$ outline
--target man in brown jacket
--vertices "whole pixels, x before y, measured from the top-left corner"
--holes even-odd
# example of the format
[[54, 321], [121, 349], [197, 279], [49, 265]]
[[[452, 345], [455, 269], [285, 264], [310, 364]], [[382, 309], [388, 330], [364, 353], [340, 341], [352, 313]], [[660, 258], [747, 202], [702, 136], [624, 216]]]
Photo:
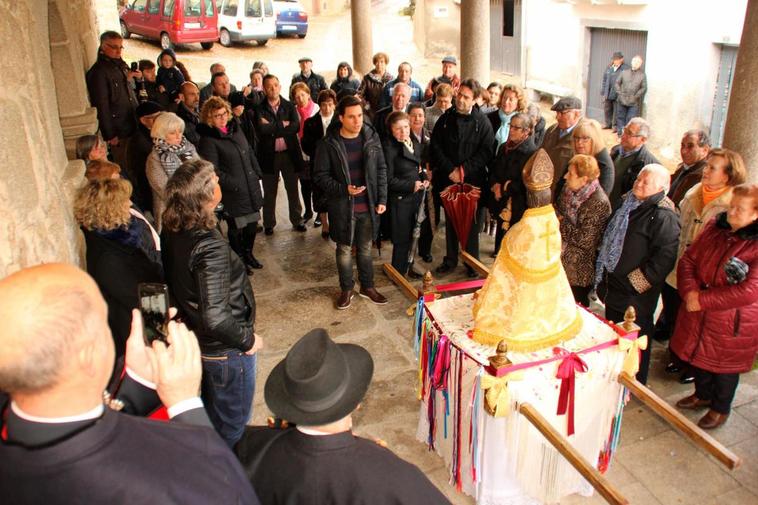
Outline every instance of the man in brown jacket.
[[571, 96], [561, 98], [551, 109], [556, 113], [556, 123], [547, 129], [542, 145], [552, 161], [555, 171], [552, 184], [553, 200], [557, 199], [556, 190], [556, 185], [563, 177], [567, 168], [568, 162], [574, 155], [573, 141], [571, 133], [581, 120], [582, 116], [581, 110], [582, 104], [581, 99]]
[[691, 188], [701, 180], [703, 169], [706, 163], [706, 159], [710, 151], [710, 139], [707, 133], [701, 129], [693, 129], [686, 132], [682, 137], [680, 151], [682, 162], [677, 168], [671, 179], [671, 186], [667, 196], [672, 200], [677, 207], [684, 196]]

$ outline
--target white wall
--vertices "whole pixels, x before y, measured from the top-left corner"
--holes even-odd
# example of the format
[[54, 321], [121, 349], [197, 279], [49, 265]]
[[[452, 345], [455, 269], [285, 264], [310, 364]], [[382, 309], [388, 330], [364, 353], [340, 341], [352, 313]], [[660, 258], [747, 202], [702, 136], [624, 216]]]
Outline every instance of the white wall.
[[588, 0], [576, 0], [575, 5], [559, 0], [524, 0], [525, 81], [537, 80], [572, 89], [578, 97], [586, 97], [586, 82], [590, 40], [589, 27], [622, 28], [648, 31], [647, 57], [644, 68], [648, 76], [648, 92], [646, 98], [646, 115], [653, 127], [652, 145], [670, 160], [677, 160], [680, 134], [690, 127], [710, 125], [713, 96], [719, 61], [719, 43], [737, 44], [740, 40], [747, 0], [649, 0], [648, 5], [619, 5], [610, 0], [605, 0], [606, 5], [594, 5]]

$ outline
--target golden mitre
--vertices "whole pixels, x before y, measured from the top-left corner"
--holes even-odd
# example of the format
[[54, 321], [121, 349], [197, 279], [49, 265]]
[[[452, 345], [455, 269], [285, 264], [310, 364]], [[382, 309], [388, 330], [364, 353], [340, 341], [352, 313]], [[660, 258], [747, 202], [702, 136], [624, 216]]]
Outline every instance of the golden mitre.
[[558, 220], [550, 201], [550, 191], [554, 170], [552, 162], [544, 150], [540, 149], [529, 160], [523, 171], [524, 181], [529, 191], [528, 199], [529, 205], [521, 220], [510, 228], [503, 239], [499, 253], [487, 279], [478, 294], [473, 308], [474, 322], [473, 339], [481, 344], [494, 346], [504, 339], [510, 351], [527, 352], [542, 349], [572, 338], [581, 331], [582, 323], [581, 315], [575, 303], [561, 260], [561, 240]]

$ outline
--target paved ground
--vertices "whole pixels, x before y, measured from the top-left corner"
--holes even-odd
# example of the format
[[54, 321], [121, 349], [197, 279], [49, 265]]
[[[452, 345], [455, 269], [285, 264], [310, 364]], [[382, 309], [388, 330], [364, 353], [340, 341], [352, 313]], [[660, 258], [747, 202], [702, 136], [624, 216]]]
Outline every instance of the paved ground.
[[[333, 243], [324, 240], [312, 226], [306, 234], [293, 232], [287, 221], [282, 187], [275, 235], [258, 237], [254, 253], [266, 267], [252, 277], [258, 308], [258, 331], [265, 339], [266, 347], [260, 354], [253, 423], [262, 424], [269, 413], [263, 402], [262, 386], [273, 365], [283, 358], [292, 343], [313, 327], [324, 326], [338, 342], [354, 342], [369, 348], [377, 364], [374, 379], [364, 403], [355, 416], [355, 431], [362, 436], [382, 438], [394, 452], [419, 466], [455, 504], [473, 504], [472, 498], [457, 494], [448, 483], [448, 474], [439, 458], [414, 438], [418, 409], [414, 391], [415, 363], [413, 357], [411, 323], [405, 312], [410, 302], [381, 273], [380, 263], [389, 260], [389, 247], [375, 261], [376, 285], [391, 300], [388, 306], [378, 307], [357, 296], [349, 310], [337, 311], [332, 306], [338, 290]], [[634, 400], [625, 409], [620, 450], [607, 476], [633, 504], [645, 505], [720, 504], [758, 504], [758, 371], [743, 376], [729, 422], [712, 434], [743, 458], [743, 467], [731, 473], [689, 443]], [[179, 48], [179, 58], [186, 62], [197, 80], [205, 80], [209, 64], [218, 60], [225, 62], [234, 83], [243, 84], [254, 59], [266, 61], [274, 73], [288, 77], [297, 70], [296, 59], [301, 55], [309, 55], [315, 59], [315, 69], [331, 80], [339, 60], [350, 59], [348, 15], [313, 18], [307, 39], [275, 39], [265, 47], [249, 45], [224, 48], [216, 45], [211, 52], [200, 51], [199, 47]], [[405, 58], [415, 63], [419, 82], [424, 82], [437, 70], [438, 62], [424, 60], [411, 42], [409, 19], [397, 17], [398, 3], [375, 3], [374, 49], [389, 51], [395, 64]], [[656, 344], [650, 382], [653, 390], [671, 403], [689, 393], [691, 386], [682, 386], [664, 376], [665, 348]], [[126, 43], [125, 59], [154, 58], [160, 50], [156, 44], [132, 39]], [[488, 264], [494, 240], [483, 236], [481, 251]], [[561, 503], [582, 504], [603, 503], [603, 499], [572, 497]], [[443, 233], [434, 240], [435, 267], [442, 258]], [[463, 277], [463, 267], [442, 280], [451, 281]]]

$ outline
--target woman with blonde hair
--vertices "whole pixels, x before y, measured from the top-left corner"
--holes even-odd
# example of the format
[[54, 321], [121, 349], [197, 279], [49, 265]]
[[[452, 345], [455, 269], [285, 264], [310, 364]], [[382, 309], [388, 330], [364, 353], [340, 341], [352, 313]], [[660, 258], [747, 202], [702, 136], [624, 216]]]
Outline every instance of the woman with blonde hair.
[[164, 190], [168, 180], [183, 162], [198, 157], [195, 146], [184, 137], [185, 122], [178, 116], [170, 112], [163, 112], [156, 117], [150, 132], [153, 142], [153, 148], [148, 156], [146, 164], [146, 175], [152, 191], [153, 199], [153, 214], [156, 226], [160, 232], [161, 226], [161, 215], [165, 206], [165, 199]]
[[131, 324], [131, 311], [138, 307], [137, 284], [145, 282], [163, 282], [163, 274], [160, 243], [158, 235], [142, 214], [131, 206], [132, 186], [128, 181], [117, 177], [91, 180], [77, 192], [74, 204], [74, 215], [83, 232], [86, 243], [86, 261], [88, 273], [94, 278], [108, 306], [108, 321], [115, 342], [117, 358], [123, 358]]
[[527, 106], [527, 101], [525, 93], [521, 87], [513, 84], [507, 84], [502, 87], [497, 110], [490, 112], [487, 116], [492, 126], [496, 141], [496, 153], [498, 148], [508, 140], [511, 118], [519, 112], [526, 112]]
[[597, 162], [600, 172], [599, 179], [599, 183], [607, 196], [613, 188], [615, 171], [613, 162], [606, 147], [602, 138], [600, 125], [597, 121], [584, 119], [572, 131], [572, 136], [575, 154], [580, 154], [593, 156]]

